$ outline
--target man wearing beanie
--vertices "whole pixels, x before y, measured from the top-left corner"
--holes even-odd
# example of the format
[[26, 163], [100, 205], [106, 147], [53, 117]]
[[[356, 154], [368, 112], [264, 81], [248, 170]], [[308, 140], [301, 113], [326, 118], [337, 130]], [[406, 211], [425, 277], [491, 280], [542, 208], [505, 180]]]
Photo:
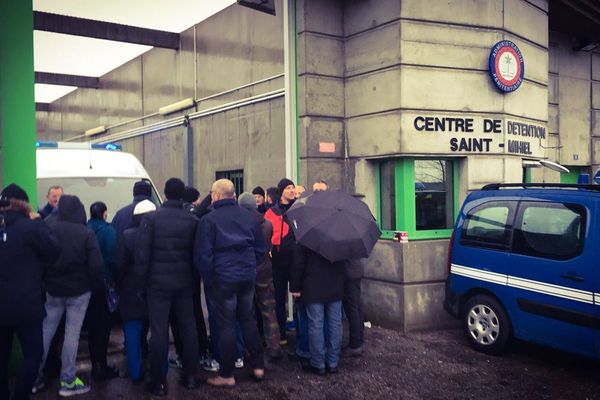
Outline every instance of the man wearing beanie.
[[[0, 399], [28, 399], [33, 386], [43, 353], [42, 324], [44, 313], [43, 288], [42, 277], [45, 264], [52, 264], [59, 258], [60, 248], [57, 240], [43, 221], [30, 219], [31, 208], [28, 203], [28, 197], [25, 191], [14, 183], [6, 187], [0, 195], [0, 258], [2, 266], [0, 270]], [[17, 336], [22, 348], [23, 358], [16, 373], [13, 397], [9, 397], [9, 362], [13, 339], [13, 335]]]
[[118, 235], [119, 235], [132, 224], [133, 212], [136, 205], [143, 200], [151, 200], [152, 188], [148, 180], [140, 180], [135, 183], [133, 187], [133, 202], [117, 211], [112, 221], [112, 225]]
[[150, 381], [148, 389], [152, 394], [162, 396], [167, 395], [166, 378], [163, 369], [168, 357], [168, 350], [164, 344], [168, 342], [170, 309], [174, 310], [180, 337], [183, 347], [183, 374], [181, 383], [187, 390], [196, 388], [195, 374], [198, 361], [198, 342], [193, 307], [193, 251], [198, 221], [192, 214], [183, 209], [183, 196], [186, 186], [179, 178], [172, 178], [166, 181], [164, 192], [166, 200], [158, 210], [145, 216], [140, 225], [135, 252], [135, 269], [137, 274], [146, 277], [148, 311], [151, 335], [150, 344]]
[[279, 180], [277, 187], [280, 196], [279, 202], [269, 209], [265, 214], [265, 218], [273, 224], [272, 245], [273, 282], [275, 290], [276, 310], [282, 344], [287, 344], [286, 324], [287, 320], [286, 301], [290, 267], [292, 263], [295, 246], [295, 238], [286, 215], [287, 210], [291, 207], [296, 197], [295, 186], [293, 182], [286, 178]]
[[265, 202], [265, 192], [263, 188], [259, 186], [256, 186], [252, 191], [252, 195], [254, 195], [255, 202], [257, 211], [263, 214], [267, 211], [268, 208]]

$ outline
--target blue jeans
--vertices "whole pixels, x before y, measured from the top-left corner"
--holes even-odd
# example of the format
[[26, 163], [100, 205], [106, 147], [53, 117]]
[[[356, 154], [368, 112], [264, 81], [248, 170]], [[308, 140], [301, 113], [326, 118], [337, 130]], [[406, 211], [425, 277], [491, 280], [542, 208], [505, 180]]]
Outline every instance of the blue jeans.
[[[337, 367], [341, 349], [343, 329], [342, 326], [342, 301], [336, 301], [328, 303], [315, 303], [305, 304], [309, 325], [308, 329], [311, 359], [311, 365], [316, 368]], [[324, 324], [327, 323], [327, 334], [324, 333]]]
[[[214, 360], [221, 363], [221, 358], [218, 344], [219, 336], [219, 332], [216, 312], [212, 295], [212, 286], [206, 285], [204, 288], [206, 304], [207, 306], [210, 335], [210, 351]], [[239, 322], [236, 322], [235, 330], [236, 342], [237, 358], [243, 358], [245, 345], [243, 339]]]
[[52, 340], [64, 313], [66, 313], [65, 335], [61, 355], [61, 368], [60, 379], [64, 382], [70, 383], [75, 380], [77, 371], [76, 360], [81, 329], [91, 295], [91, 292], [87, 292], [79, 296], [71, 297], [55, 297], [47, 293], [45, 308], [46, 312], [46, 316], [43, 322], [43, 343], [44, 353], [38, 376], [42, 377], [44, 367]]
[[142, 362], [142, 341], [147, 339], [143, 337], [142, 338], [144, 322], [143, 320], [131, 320], [123, 322], [123, 328], [125, 341], [127, 364], [128, 371], [130, 376], [133, 381], [139, 381], [142, 377], [143, 373]]

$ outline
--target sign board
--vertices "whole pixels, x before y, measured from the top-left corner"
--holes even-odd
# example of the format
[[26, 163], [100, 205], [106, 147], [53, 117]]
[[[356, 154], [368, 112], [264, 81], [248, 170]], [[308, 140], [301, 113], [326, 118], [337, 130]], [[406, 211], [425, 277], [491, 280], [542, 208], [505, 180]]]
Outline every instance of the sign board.
[[534, 123], [519, 118], [490, 115], [480, 115], [424, 114], [416, 112], [404, 112], [401, 117], [401, 149], [403, 153], [417, 153], [428, 154], [432, 153], [451, 154], [511, 154], [539, 158], [545, 157], [544, 146], [547, 146], [547, 129], [545, 125]]
[[511, 41], [507, 40], [502, 40], [494, 45], [491, 50], [489, 58], [489, 73], [495, 85], [500, 91], [505, 93], [516, 91], [523, 81], [525, 65], [523, 57], [517, 45]]

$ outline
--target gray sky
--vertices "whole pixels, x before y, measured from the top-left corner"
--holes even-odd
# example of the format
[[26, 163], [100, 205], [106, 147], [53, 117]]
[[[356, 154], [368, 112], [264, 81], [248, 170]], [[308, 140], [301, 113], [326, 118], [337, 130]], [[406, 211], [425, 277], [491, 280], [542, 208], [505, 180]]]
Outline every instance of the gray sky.
[[[218, 12], [229, 5], [234, 4], [236, 0], [114, 0], [32, 0], [34, 10], [149, 28], [179, 33]], [[97, 77], [103, 75], [128, 61], [149, 50], [152, 47], [38, 31], [34, 31], [34, 69], [38, 71], [71, 74]], [[76, 89], [71, 87], [35, 84], [35, 102], [51, 102]]]

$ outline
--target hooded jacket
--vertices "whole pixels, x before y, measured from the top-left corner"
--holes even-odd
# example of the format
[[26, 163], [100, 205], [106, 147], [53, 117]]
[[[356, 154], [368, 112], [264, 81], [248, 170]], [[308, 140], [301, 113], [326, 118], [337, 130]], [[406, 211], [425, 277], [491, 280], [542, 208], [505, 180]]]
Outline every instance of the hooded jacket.
[[59, 243], [43, 221], [39, 219], [32, 221], [29, 217], [30, 208], [27, 202], [15, 200], [10, 200], [10, 206], [0, 209], [0, 219], [4, 219], [6, 238], [6, 242], [0, 238], [0, 290], [0, 326], [11, 326], [42, 321], [44, 314], [43, 287], [42, 278], [45, 264], [51, 264], [56, 261], [60, 253]]
[[101, 275], [104, 263], [95, 234], [91, 229], [86, 226], [86, 215], [83, 205], [77, 196], [64, 195], [59, 199], [58, 213], [57, 217], [49, 222], [50, 228], [57, 238], [61, 247], [61, 254], [57, 262], [48, 268], [46, 276], [47, 291], [54, 297], [72, 297], [81, 295], [89, 291], [103, 288]]
[[134, 215], [130, 227], [125, 230], [119, 237], [116, 255], [115, 274], [115, 283], [120, 296], [119, 305], [119, 310], [121, 317], [124, 321], [144, 319], [147, 315], [147, 309], [145, 293], [145, 283], [146, 277], [136, 273], [135, 262], [135, 251], [137, 244], [137, 237], [140, 223], [144, 215]]
[[288, 266], [292, 263], [295, 251], [296, 245], [295, 235], [290, 225], [286, 214], [291, 205], [284, 205], [280, 203], [270, 208], [264, 215], [265, 219], [272, 223], [273, 231], [271, 239], [273, 248], [272, 251], [272, 261], [274, 266]]

